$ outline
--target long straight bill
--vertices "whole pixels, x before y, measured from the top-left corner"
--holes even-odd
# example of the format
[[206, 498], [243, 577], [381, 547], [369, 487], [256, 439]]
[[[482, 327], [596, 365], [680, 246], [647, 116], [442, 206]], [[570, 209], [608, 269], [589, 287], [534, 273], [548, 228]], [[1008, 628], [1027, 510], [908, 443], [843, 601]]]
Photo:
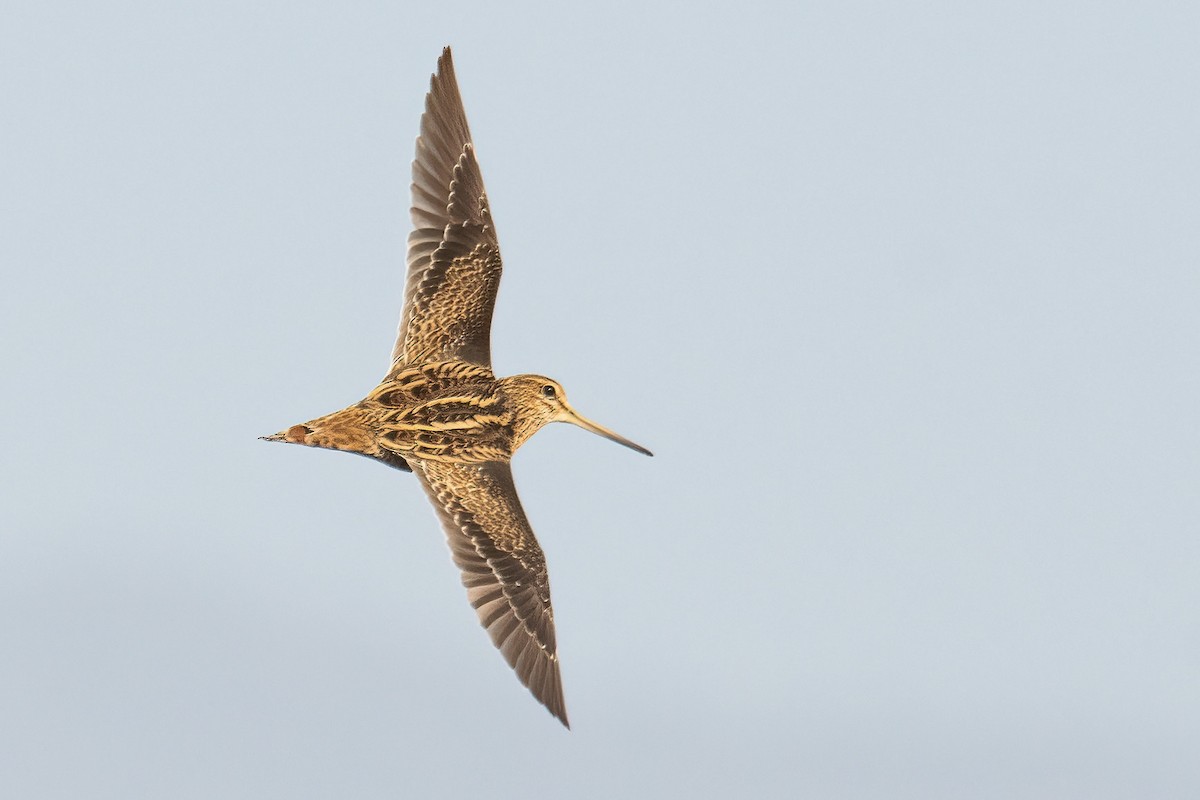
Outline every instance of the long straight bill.
[[584, 417], [571, 409], [569, 421], [578, 426], [648, 456], [654, 456], [651, 451]]

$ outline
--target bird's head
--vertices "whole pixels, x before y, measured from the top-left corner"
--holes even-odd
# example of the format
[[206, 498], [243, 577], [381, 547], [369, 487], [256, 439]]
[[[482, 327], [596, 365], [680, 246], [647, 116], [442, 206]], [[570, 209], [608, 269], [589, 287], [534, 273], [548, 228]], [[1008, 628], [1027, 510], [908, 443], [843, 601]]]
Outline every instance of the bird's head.
[[557, 381], [540, 375], [520, 375], [501, 379], [505, 392], [517, 408], [518, 446], [544, 425], [553, 422], [564, 422], [573, 424], [649, 456], [653, 455], [651, 451], [582, 416], [568, 403], [565, 392]]

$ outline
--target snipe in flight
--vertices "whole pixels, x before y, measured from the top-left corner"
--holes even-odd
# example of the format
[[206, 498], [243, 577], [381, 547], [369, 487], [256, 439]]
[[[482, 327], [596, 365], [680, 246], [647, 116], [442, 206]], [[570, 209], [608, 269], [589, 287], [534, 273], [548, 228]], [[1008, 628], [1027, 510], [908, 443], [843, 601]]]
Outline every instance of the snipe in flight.
[[412, 217], [414, 228], [408, 239], [407, 274], [404, 309], [388, 375], [362, 402], [262, 439], [359, 453], [417, 475], [440, 517], [470, 601], [495, 644], [519, 678], [548, 710], [567, 726], [545, 559], [516, 494], [509, 463], [517, 448], [549, 422], [570, 422], [650, 456], [650, 451], [581, 416], [568, 403], [561, 385], [539, 374], [496, 378], [490, 367], [490, 324], [502, 269], [499, 248], [453, 68], [450, 49], [444, 49], [431, 82], [412, 169]]

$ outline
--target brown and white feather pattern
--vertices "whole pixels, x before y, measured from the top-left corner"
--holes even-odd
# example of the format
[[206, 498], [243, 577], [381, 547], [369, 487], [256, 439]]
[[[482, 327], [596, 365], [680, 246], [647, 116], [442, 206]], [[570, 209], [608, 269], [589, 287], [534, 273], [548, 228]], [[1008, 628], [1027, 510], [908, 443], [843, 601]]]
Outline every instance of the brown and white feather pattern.
[[432, 501], [446, 531], [455, 563], [459, 566], [470, 601], [496, 647], [532, 694], [564, 723], [568, 724], [559, 668], [547, 570], [544, 555], [523, 512], [507, 462], [493, 462], [471, 465], [417, 460], [414, 469]]
[[412, 217], [414, 228], [408, 240], [408, 267], [404, 310], [393, 354], [393, 363], [415, 364], [446, 359], [458, 359], [490, 367], [490, 325], [503, 264], [449, 51], [445, 49], [431, 83], [412, 170]]
[[380, 449], [403, 458], [471, 463], [510, 459], [513, 453], [515, 412], [513, 405], [501, 390], [490, 369], [460, 361], [427, 363], [417, 367], [399, 366], [360, 404], [374, 415], [377, 427], [377, 441]]

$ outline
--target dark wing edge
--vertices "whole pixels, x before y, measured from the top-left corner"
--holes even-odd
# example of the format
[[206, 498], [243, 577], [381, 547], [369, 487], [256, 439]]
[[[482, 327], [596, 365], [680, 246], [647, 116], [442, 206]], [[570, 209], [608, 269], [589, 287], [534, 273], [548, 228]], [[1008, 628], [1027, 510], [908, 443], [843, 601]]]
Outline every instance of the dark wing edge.
[[419, 477], [435, 507], [447, 535], [454, 562], [462, 570], [462, 582], [484, 628], [519, 679], [550, 712], [569, 728], [562, 688], [545, 558], [522, 509], [508, 463], [458, 464], [414, 460], [414, 473]]
[[498, 245], [455, 74], [449, 47], [442, 52], [426, 98], [412, 169], [412, 232], [408, 238], [407, 275], [403, 312], [392, 356], [393, 364], [457, 358], [490, 367], [490, 324], [501, 268]]

